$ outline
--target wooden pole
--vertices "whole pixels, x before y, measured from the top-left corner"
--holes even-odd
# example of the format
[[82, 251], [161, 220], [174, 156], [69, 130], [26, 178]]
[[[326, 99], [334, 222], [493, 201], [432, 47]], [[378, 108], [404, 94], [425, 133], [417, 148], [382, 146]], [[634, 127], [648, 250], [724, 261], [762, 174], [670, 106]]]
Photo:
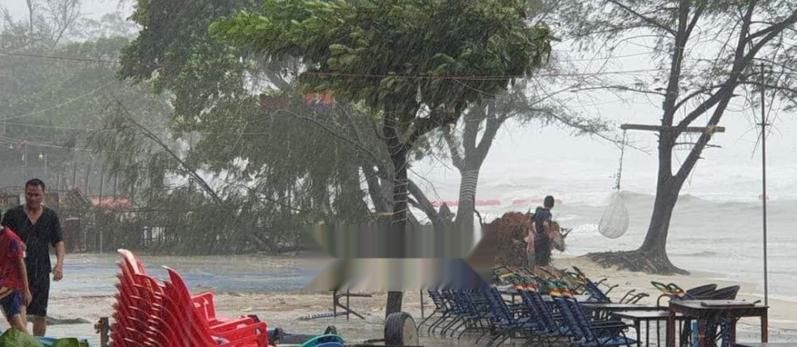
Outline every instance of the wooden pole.
[[[101, 210], [102, 208], [102, 196], [103, 192], [104, 174], [104, 170], [102, 167], [100, 170], [99, 193], [98, 191], [98, 206]], [[103, 229], [105, 229], [101, 226], [97, 228], [99, 233], [99, 252], [100, 254], [104, 253], [103, 240]]]
[[[623, 130], [630, 130], [653, 131], [674, 130], [678, 127], [670, 126], [651, 125], [635, 124], [622, 124], [620, 128]], [[681, 132], [688, 133], [703, 133], [710, 130], [717, 133], [721, 133], [725, 132], [725, 127], [717, 126], [711, 126], [709, 127], [687, 127]]]
[[[73, 161], [72, 179], [71, 184], [73, 187], [77, 187], [77, 185], [78, 185], [76, 176], [77, 172], [77, 162], [75, 161]], [[70, 186], [69, 188], [71, 188]]]
[[765, 68], [764, 64], [761, 64], [761, 121], [762, 157], [762, 190], [763, 194], [762, 198], [763, 204], [762, 218], [763, 226], [763, 245], [764, 287], [765, 305], [768, 305], [768, 278], [767, 233], [767, 198], [766, 151], [766, 133], [768, 124], [767, 124], [765, 104], [765, 89], [764, 84], [765, 72]]
[[88, 164], [86, 171], [84, 189], [85, 187], [85, 196], [90, 199], [90, 181], [89, 183], [91, 169], [92, 165], [92, 161], [91, 160]]
[[113, 194], [114, 200], [115, 202], [116, 200], [117, 195], [118, 179], [118, 172], [114, 174]]

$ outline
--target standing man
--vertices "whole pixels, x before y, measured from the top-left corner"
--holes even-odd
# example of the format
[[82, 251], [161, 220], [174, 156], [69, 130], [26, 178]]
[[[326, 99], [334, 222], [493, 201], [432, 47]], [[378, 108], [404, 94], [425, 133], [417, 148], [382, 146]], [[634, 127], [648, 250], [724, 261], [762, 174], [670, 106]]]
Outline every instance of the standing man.
[[[58, 281], [62, 280], [65, 251], [63, 239], [63, 233], [58, 216], [54, 211], [43, 205], [46, 188], [44, 182], [39, 179], [32, 179], [25, 183], [25, 204], [7, 211], [2, 220], [2, 225], [10, 228], [16, 232], [25, 244], [27, 253], [26, 261], [29, 285], [32, 296], [31, 300], [27, 307], [27, 314], [33, 322], [33, 332], [35, 336], [44, 336], [46, 332], [46, 322], [50, 283], [50, 273], [53, 273], [53, 280]], [[54, 268], [51, 264], [49, 250], [50, 245], [54, 247], [57, 259]]]
[[536, 235], [534, 239], [535, 263], [539, 266], [548, 266], [550, 262], [551, 252], [551, 246], [549, 237], [551, 230], [552, 215], [551, 210], [554, 206], [554, 200], [553, 196], [545, 196], [543, 207], [538, 207], [534, 214], [534, 227]]

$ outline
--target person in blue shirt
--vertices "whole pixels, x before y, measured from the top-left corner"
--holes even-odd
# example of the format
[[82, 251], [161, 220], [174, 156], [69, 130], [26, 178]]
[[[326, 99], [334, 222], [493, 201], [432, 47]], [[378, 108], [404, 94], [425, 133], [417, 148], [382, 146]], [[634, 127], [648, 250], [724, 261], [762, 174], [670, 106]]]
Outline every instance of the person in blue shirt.
[[549, 237], [552, 227], [551, 223], [552, 219], [552, 215], [551, 210], [554, 206], [554, 197], [549, 195], [545, 197], [543, 204], [544, 205], [537, 208], [534, 213], [533, 220], [535, 236], [534, 239], [534, 264], [538, 266], [547, 266], [550, 264], [551, 254], [551, 241]]

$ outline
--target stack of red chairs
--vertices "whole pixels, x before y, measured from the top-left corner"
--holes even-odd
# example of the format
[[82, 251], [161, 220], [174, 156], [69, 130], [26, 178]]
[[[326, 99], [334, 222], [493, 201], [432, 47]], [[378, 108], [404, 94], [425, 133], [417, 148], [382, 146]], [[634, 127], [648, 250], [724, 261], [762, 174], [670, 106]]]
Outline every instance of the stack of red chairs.
[[123, 260], [118, 264], [120, 267], [117, 300], [114, 306], [114, 323], [111, 334], [112, 345], [116, 347], [140, 346], [151, 347], [268, 347], [267, 324], [248, 317], [229, 319], [216, 317], [214, 298], [213, 293], [208, 292], [193, 296], [178, 272], [168, 268], [169, 280], [162, 283], [147, 274], [140, 260], [127, 250], [118, 250]]

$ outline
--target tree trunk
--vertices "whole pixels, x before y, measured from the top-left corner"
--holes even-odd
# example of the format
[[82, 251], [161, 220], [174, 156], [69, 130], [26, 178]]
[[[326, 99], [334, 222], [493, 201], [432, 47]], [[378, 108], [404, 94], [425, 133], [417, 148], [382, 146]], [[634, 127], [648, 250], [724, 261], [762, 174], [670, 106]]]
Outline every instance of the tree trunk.
[[[408, 166], [407, 156], [409, 145], [402, 143], [399, 134], [396, 119], [389, 116], [384, 118], [383, 129], [386, 143], [393, 167], [393, 208], [391, 221], [387, 235], [387, 258], [401, 258], [405, 247], [408, 206]], [[389, 291], [387, 300], [385, 316], [402, 310], [403, 291]]]
[[402, 149], [390, 156], [395, 167], [394, 176], [393, 197], [392, 230], [390, 242], [389, 257], [399, 257], [403, 254], [405, 229], [407, 224], [409, 203], [408, 203], [407, 151]]
[[[454, 160], [454, 164], [460, 172], [459, 204], [455, 221], [456, 231], [461, 234], [460, 243], [460, 248], [466, 252], [469, 252], [474, 243], [474, 224], [475, 202], [480, 170], [499, 128], [504, 120], [496, 116], [495, 100], [492, 100], [475, 108], [464, 116], [465, 127], [462, 139], [462, 154], [460, 154], [455, 141], [449, 135], [447, 139]], [[484, 123], [484, 129], [481, 139], [477, 142], [482, 123]]]
[[380, 182], [378, 173], [375, 169], [367, 164], [363, 164], [361, 167], [365, 176], [369, 196], [374, 206], [375, 211], [378, 213], [388, 212], [392, 206], [392, 202], [387, 199], [383, 192], [383, 188]]
[[671, 186], [671, 183], [660, 183], [656, 196], [650, 223], [649, 228], [644, 241], [639, 251], [656, 263], [672, 266], [666, 254], [666, 244], [673, 210], [678, 198], [678, 190]]
[[666, 132], [661, 132], [659, 144], [659, 166], [656, 196], [649, 226], [644, 242], [636, 251], [592, 253], [588, 255], [592, 260], [604, 266], [616, 266], [633, 271], [641, 271], [660, 274], [688, 274], [688, 272], [678, 268], [671, 263], [666, 252], [666, 246], [670, 223], [680, 189], [686, 177], [672, 176], [672, 150], [674, 146], [674, 137]]
[[459, 202], [456, 219], [456, 232], [462, 236], [458, 239], [460, 243], [460, 248], [466, 252], [469, 251], [473, 244], [475, 200], [480, 170], [480, 162], [474, 165], [468, 165], [465, 170], [461, 171], [461, 176], [459, 194]]
[[401, 312], [402, 308], [403, 300], [403, 292], [399, 291], [389, 291], [388, 293], [386, 310], [385, 313], [385, 319], [392, 313]]

